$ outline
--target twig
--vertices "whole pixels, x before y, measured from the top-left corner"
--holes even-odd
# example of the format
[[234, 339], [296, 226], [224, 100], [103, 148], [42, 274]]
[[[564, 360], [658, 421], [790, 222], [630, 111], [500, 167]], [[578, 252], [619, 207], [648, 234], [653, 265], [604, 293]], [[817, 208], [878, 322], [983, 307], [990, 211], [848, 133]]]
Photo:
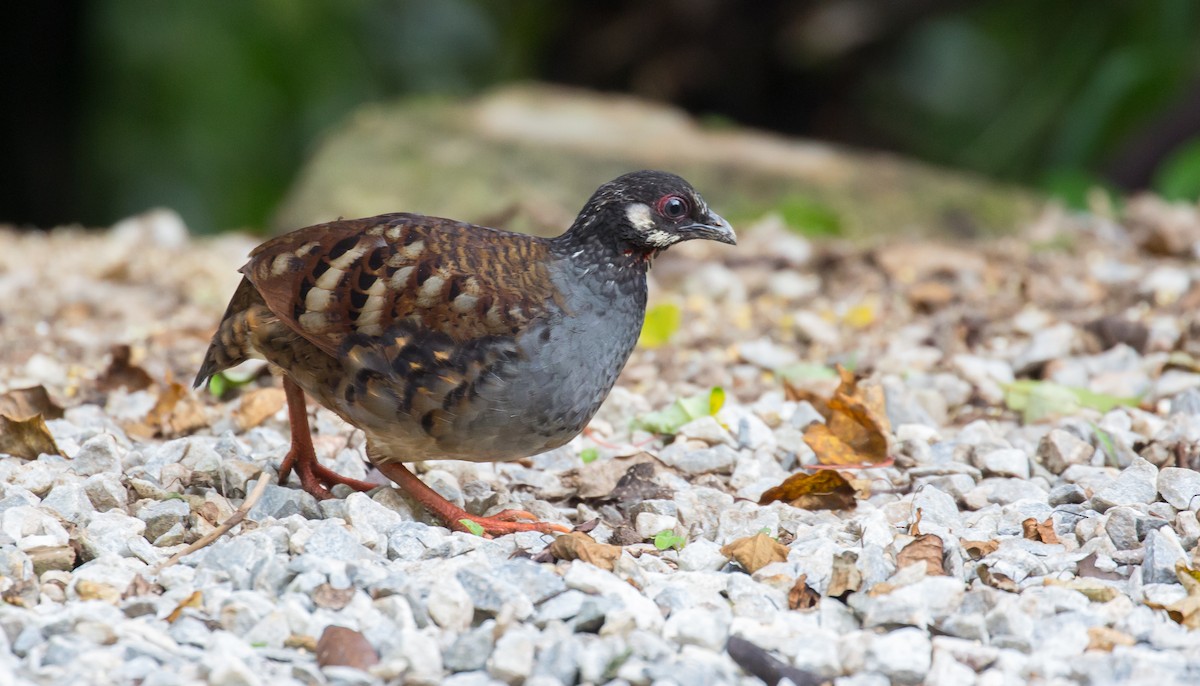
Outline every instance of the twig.
[[233, 514], [212, 531], [189, 545], [183, 550], [175, 554], [155, 568], [154, 572], [158, 573], [164, 569], [177, 563], [184, 557], [212, 543], [243, 521], [246, 515], [261, 498], [270, 480], [265, 472], [260, 472], [256, 485]]

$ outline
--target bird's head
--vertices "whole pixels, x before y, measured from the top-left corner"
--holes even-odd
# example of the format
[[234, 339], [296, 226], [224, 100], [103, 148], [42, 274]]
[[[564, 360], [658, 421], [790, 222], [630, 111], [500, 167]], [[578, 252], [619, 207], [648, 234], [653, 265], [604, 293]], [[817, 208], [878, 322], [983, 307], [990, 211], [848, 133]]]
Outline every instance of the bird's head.
[[709, 209], [702, 197], [681, 177], [666, 172], [645, 170], [626, 174], [600, 186], [587, 203], [570, 231], [576, 238], [587, 237], [609, 243], [624, 253], [647, 259], [676, 243], [696, 239], [708, 239], [732, 245], [736, 243], [735, 233], [727, 221]]

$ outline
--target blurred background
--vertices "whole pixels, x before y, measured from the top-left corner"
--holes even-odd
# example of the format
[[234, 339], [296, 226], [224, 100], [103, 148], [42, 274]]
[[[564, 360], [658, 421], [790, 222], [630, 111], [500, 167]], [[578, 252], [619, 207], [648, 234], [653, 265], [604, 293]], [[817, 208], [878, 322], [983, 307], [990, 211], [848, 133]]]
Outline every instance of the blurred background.
[[557, 0], [217, 0], [201, 3], [119, 0], [109, 1], [7, 3], [0, 21], [0, 65], [6, 102], [0, 110], [0, 222], [39, 227], [76, 222], [99, 227], [154, 206], [174, 207], [195, 232], [264, 228], [323, 133], [362, 103], [412, 96], [466, 96], [507, 81], [536, 80], [627, 93], [682, 107], [711, 126], [740, 125], [900, 154], [1038, 190], [1079, 206], [1093, 186], [1124, 192], [1149, 188], [1173, 199], [1195, 201], [1200, 194], [1200, 4], [1192, 0], [755, 0], [629, 0], [603, 3]]

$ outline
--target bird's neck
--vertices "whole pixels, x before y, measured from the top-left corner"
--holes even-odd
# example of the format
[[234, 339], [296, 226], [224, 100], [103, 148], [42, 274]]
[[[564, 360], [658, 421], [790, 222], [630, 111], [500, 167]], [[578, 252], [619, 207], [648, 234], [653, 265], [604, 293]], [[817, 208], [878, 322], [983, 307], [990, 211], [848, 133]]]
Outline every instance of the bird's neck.
[[607, 293], [615, 290], [626, 296], [644, 299], [646, 287], [646, 273], [659, 250], [645, 251], [615, 239], [612, 233], [594, 230], [594, 227], [575, 227], [551, 241], [552, 251], [561, 259], [574, 265], [572, 272], [584, 284], [596, 287]]

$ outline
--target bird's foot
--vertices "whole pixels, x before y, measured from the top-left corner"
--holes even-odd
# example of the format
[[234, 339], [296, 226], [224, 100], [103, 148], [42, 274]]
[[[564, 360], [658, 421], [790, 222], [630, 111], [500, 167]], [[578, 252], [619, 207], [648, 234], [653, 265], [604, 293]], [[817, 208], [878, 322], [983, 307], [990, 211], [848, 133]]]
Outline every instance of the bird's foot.
[[338, 484], [343, 484], [354, 490], [365, 492], [377, 488], [377, 484], [346, 477], [320, 464], [314, 453], [298, 450], [294, 444], [281, 464], [279, 471], [279, 485], [285, 485], [293, 468], [296, 470], [302, 488], [320, 501], [335, 497], [329, 489]]
[[464, 510], [455, 507], [443, 513], [435, 511], [434, 514], [443, 520], [453, 530], [479, 534], [487, 538], [525, 531], [537, 531], [545, 534], [558, 533], [568, 533], [571, 529], [560, 524], [538, 521], [536, 516], [529, 512], [518, 510], [505, 510], [490, 517], [483, 517], [471, 515]]

